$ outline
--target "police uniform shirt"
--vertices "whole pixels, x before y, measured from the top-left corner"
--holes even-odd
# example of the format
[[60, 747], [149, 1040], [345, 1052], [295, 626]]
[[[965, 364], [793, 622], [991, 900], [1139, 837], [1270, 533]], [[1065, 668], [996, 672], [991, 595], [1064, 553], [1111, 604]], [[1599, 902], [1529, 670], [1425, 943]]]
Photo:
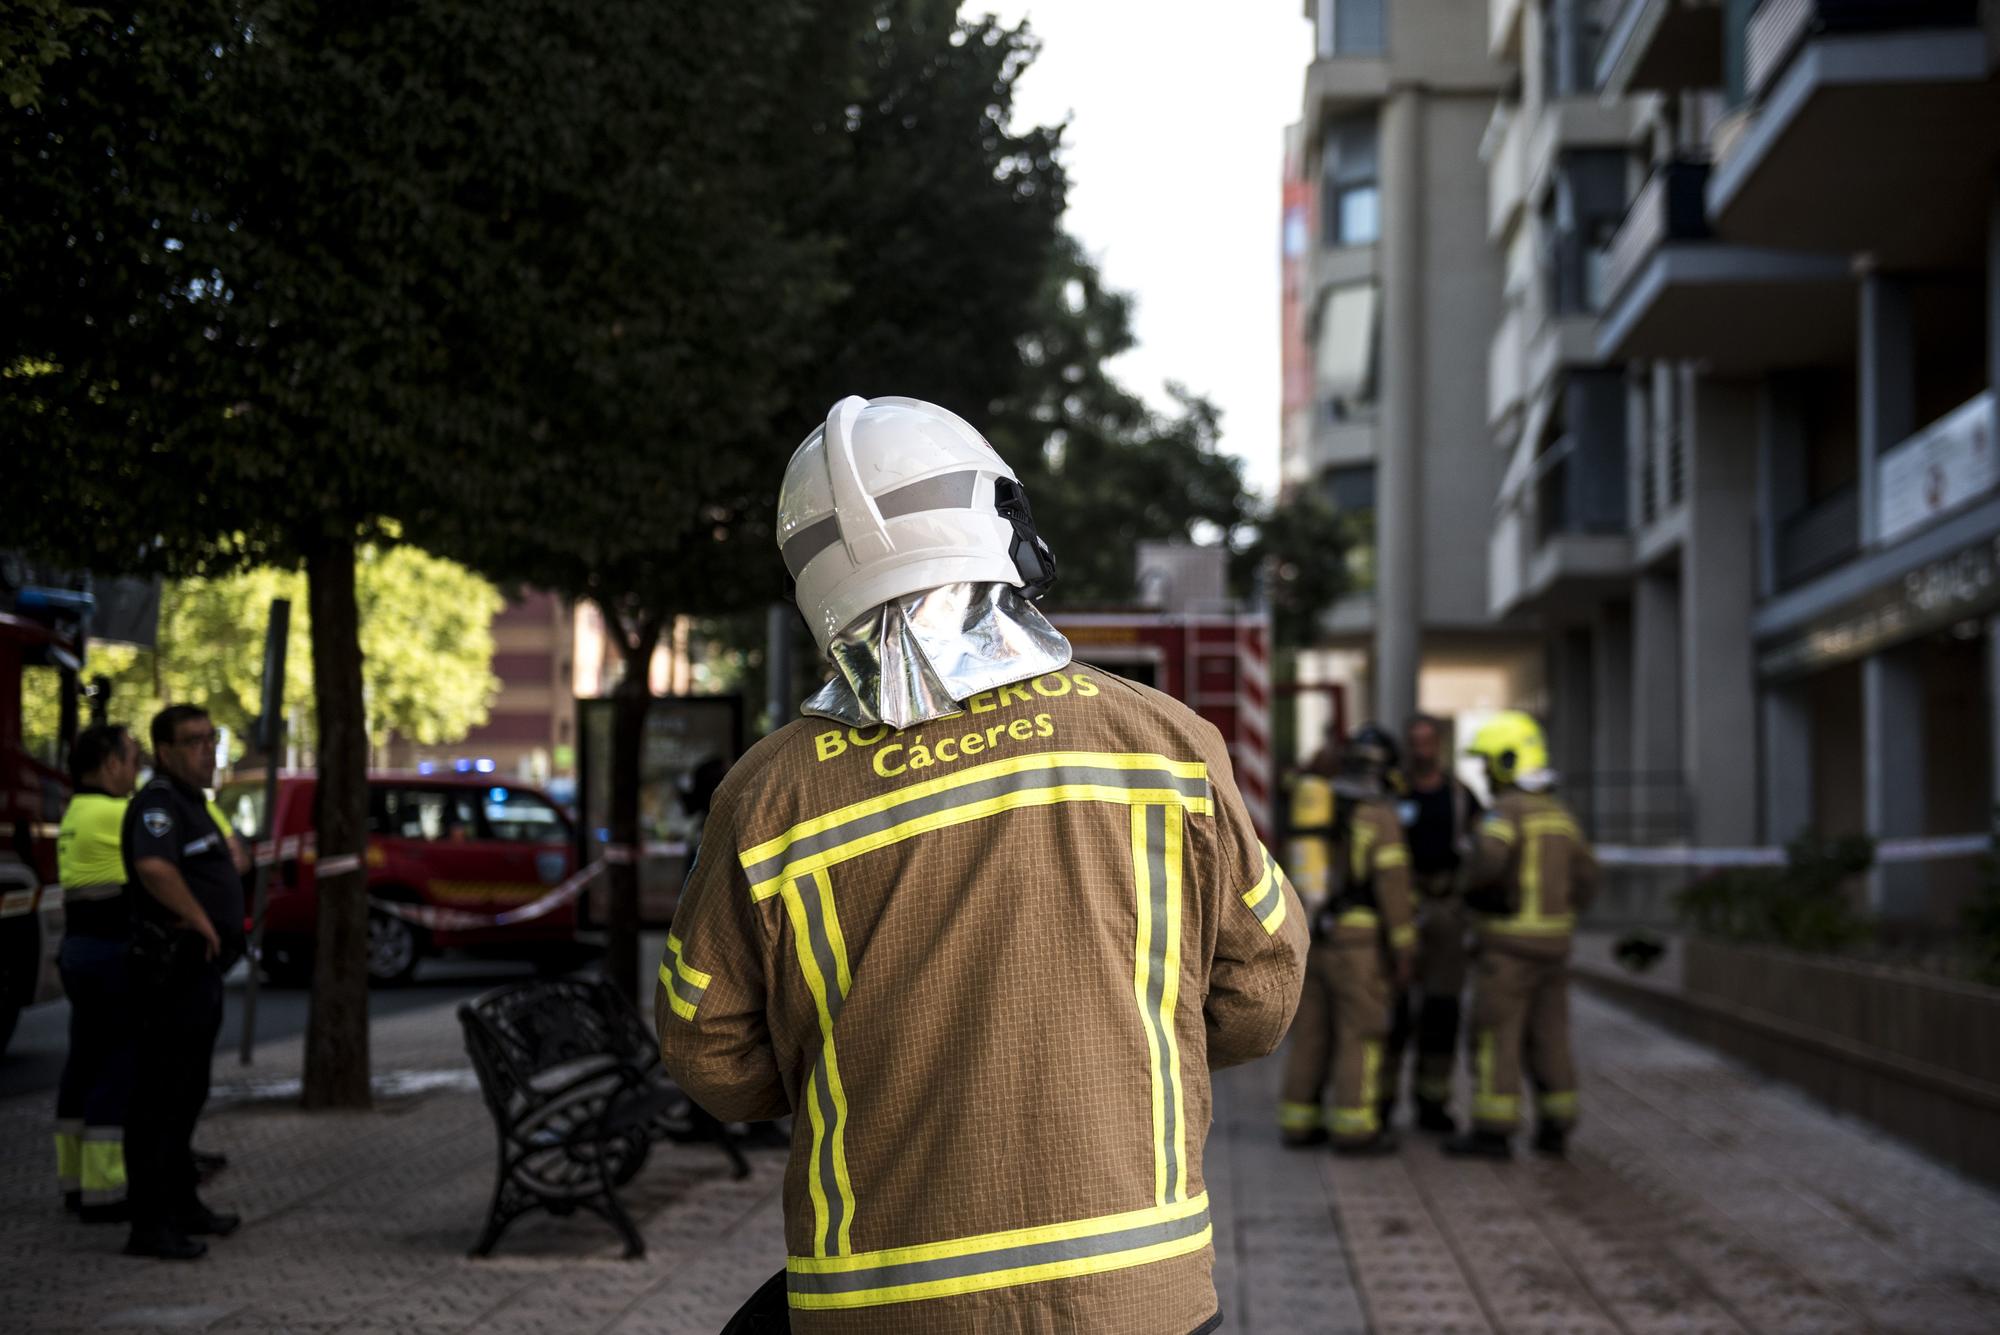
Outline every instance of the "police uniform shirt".
[[58, 874], [63, 890], [66, 931], [73, 935], [118, 938], [129, 932], [129, 912], [123, 896], [128, 874], [121, 853], [121, 831], [128, 799], [115, 797], [104, 790], [86, 785], [78, 788], [64, 812], [57, 837]]
[[202, 792], [163, 774], [155, 776], [132, 800], [126, 813], [123, 831], [124, 865], [144, 912], [163, 917], [166, 910], [145, 890], [134, 868], [140, 859], [159, 858], [175, 865], [215, 929], [222, 947], [215, 964], [225, 969], [243, 954], [244, 893], [241, 878], [235, 867], [226, 829], [220, 828]]

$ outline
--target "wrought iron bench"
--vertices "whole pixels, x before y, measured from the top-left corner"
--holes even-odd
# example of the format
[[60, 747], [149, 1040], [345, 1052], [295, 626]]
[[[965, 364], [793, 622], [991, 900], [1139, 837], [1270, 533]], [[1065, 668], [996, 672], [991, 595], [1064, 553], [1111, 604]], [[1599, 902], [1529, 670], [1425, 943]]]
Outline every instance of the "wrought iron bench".
[[664, 1076], [650, 1032], [634, 1007], [604, 980], [566, 977], [497, 988], [458, 1008], [469, 1051], [499, 1137], [498, 1175], [488, 1219], [471, 1255], [488, 1256], [512, 1221], [538, 1206], [560, 1217], [583, 1208], [604, 1217], [621, 1235], [627, 1259], [644, 1255], [644, 1243], [615, 1190], [637, 1175], [656, 1139], [718, 1139], [742, 1178], [749, 1168], [727, 1131], [699, 1110]]

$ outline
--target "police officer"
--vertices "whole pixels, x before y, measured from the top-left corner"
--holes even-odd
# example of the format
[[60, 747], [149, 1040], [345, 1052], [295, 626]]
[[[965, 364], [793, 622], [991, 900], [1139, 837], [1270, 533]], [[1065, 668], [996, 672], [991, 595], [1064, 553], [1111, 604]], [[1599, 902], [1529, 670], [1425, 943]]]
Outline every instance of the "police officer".
[[1540, 726], [1526, 714], [1511, 710], [1495, 717], [1477, 733], [1469, 750], [1485, 762], [1495, 807], [1481, 822], [1475, 856], [1468, 875], [1467, 905], [1481, 916], [1474, 986], [1473, 1022], [1475, 1090], [1472, 1131], [1445, 1144], [1448, 1153], [1511, 1158], [1511, 1136], [1519, 1124], [1524, 1062], [1537, 1091], [1538, 1122], [1534, 1148], [1560, 1157], [1577, 1114], [1576, 1080], [1568, 1033], [1567, 961], [1576, 914], [1589, 906], [1598, 882], [1598, 865], [1573, 816], [1551, 792], [1554, 780]]
[[185, 1260], [206, 1254], [197, 1234], [224, 1236], [237, 1229], [238, 1216], [211, 1211], [198, 1198], [190, 1137], [208, 1094], [211, 1057], [222, 1016], [222, 977], [243, 953], [244, 897], [237, 852], [203, 791], [215, 768], [217, 734], [208, 714], [197, 706], [173, 705], [156, 714], [150, 730], [158, 771], [126, 809], [123, 849], [134, 912], [134, 983], [140, 1027], [137, 1077], [126, 1137], [132, 1218], [127, 1254]]
[[1445, 740], [1442, 720], [1420, 713], [1405, 725], [1405, 761], [1397, 804], [1411, 861], [1418, 929], [1414, 989], [1398, 993], [1387, 1047], [1380, 1113], [1384, 1126], [1391, 1124], [1407, 1048], [1414, 1036], [1416, 1049], [1415, 1098], [1418, 1128], [1448, 1135], [1457, 1130], [1449, 1109], [1463, 990], [1469, 964], [1460, 872], [1483, 809], [1476, 797], [1443, 763]]
[[[1410, 900], [1408, 858], [1387, 782], [1396, 762], [1395, 741], [1381, 728], [1368, 724], [1357, 731], [1341, 751], [1333, 787], [1336, 800], [1330, 859], [1334, 887], [1329, 902], [1314, 918], [1305, 989], [1292, 1028], [1279, 1105], [1280, 1132], [1287, 1146], [1299, 1147], [1331, 1140], [1337, 1153], [1384, 1154], [1397, 1148], [1395, 1138], [1381, 1123], [1378, 1108], [1383, 1046], [1389, 1028], [1391, 992], [1408, 984], [1415, 940]], [[1330, 1115], [1321, 1110], [1330, 1071], [1333, 1103]]]
[[131, 933], [120, 831], [141, 762], [140, 746], [124, 725], [96, 724], [76, 736], [70, 755], [74, 792], [59, 826], [56, 850], [66, 918], [58, 965], [70, 1009], [69, 1046], [58, 1090], [56, 1140], [59, 1178], [66, 1205], [88, 1222], [118, 1222], [129, 1218], [123, 1132], [133, 1079], [136, 1035], [128, 963]]

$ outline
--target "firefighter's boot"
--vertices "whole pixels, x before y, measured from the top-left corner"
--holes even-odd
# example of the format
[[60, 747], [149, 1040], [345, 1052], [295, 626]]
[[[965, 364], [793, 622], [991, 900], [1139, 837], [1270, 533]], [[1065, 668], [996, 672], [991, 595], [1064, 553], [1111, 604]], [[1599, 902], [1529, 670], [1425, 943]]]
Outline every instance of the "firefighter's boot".
[[1539, 1153], [1560, 1158], [1566, 1156], [1566, 1143], [1567, 1129], [1561, 1124], [1545, 1121], [1538, 1125], [1533, 1142], [1533, 1149]]
[[1333, 1149], [1337, 1155], [1359, 1157], [1381, 1156], [1395, 1153], [1399, 1148], [1399, 1139], [1393, 1131], [1385, 1127], [1366, 1137], [1334, 1140]]
[[1449, 1136], [1456, 1134], [1457, 1126], [1444, 1101], [1419, 1098], [1416, 1105], [1416, 1126], [1424, 1132]]

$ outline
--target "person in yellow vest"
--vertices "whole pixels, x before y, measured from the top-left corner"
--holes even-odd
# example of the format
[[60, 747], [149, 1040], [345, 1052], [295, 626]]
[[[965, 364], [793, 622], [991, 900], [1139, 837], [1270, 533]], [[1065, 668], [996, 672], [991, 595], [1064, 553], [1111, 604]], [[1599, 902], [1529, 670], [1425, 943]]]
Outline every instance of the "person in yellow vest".
[[1508, 710], [1479, 729], [1468, 751], [1485, 762], [1495, 805], [1479, 826], [1476, 852], [1468, 876], [1467, 906], [1481, 916], [1472, 1013], [1475, 1087], [1472, 1130], [1445, 1143], [1447, 1153], [1510, 1159], [1511, 1138], [1520, 1121], [1523, 1066], [1536, 1087], [1538, 1118], [1534, 1149], [1560, 1157], [1577, 1116], [1577, 1081], [1569, 1042], [1567, 966], [1575, 915], [1589, 906], [1598, 882], [1598, 864], [1573, 815], [1551, 792], [1555, 782], [1540, 726], [1526, 713]]
[[84, 729], [73, 742], [70, 759], [75, 789], [58, 828], [57, 851], [66, 925], [57, 963], [70, 1007], [69, 1048], [58, 1087], [56, 1143], [59, 1181], [66, 1205], [88, 1222], [123, 1222], [127, 1217], [124, 1125], [134, 1077], [136, 1028], [128, 966], [131, 926], [120, 831], [142, 759], [138, 742], [124, 726], [103, 724]]
[[[1336, 1152], [1356, 1154], [1390, 1153], [1397, 1139], [1380, 1123], [1379, 1106], [1383, 1044], [1390, 1026], [1391, 989], [1408, 986], [1416, 937], [1412, 914], [1408, 857], [1399, 820], [1389, 798], [1388, 778], [1397, 763], [1395, 742], [1383, 729], [1366, 724], [1341, 749], [1330, 838], [1333, 887], [1326, 905], [1314, 914], [1305, 988], [1292, 1028], [1278, 1111], [1283, 1143], [1296, 1148], [1331, 1141]], [[1332, 1090], [1331, 1113], [1322, 1107], [1330, 1073]]]

